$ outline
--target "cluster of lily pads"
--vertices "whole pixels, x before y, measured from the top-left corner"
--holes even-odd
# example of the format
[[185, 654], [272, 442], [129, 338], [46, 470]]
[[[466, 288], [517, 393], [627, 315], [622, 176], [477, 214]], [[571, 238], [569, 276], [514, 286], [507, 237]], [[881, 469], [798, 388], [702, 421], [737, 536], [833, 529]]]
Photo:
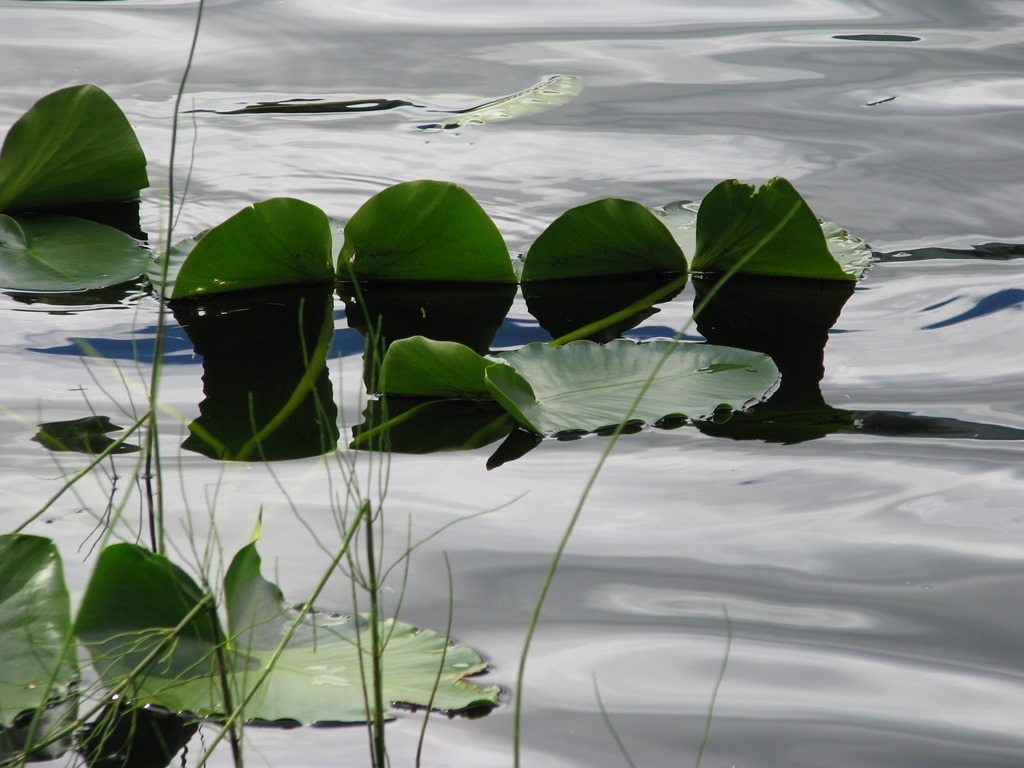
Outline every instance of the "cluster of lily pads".
[[[12, 127], [0, 156], [0, 236], [0, 285], [23, 291], [86, 290], [146, 276], [174, 304], [242, 292], [315, 284], [369, 286], [399, 283], [540, 286], [572, 293], [574, 281], [653, 279], [662, 283], [638, 303], [649, 305], [682, 288], [690, 271], [711, 275], [726, 273], [848, 282], [856, 280], [871, 261], [869, 248], [834, 225], [821, 223], [789, 182], [777, 177], [759, 189], [732, 180], [719, 183], [701, 201], [650, 209], [635, 201], [607, 198], [571, 209], [552, 222], [520, 259], [513, 259], [494, 222], [467, 191], [451, 183], [422, 180], [393, 185], [370, 198], [347, 221], [333, 219], [313, 204], [293, 198], [275, 198], [250, 205], [219, 225], [154, 257], [145, 243], [108, 225], [68, 214], [68, 207], [133, 200], [147, 184], [144, 155], [127, 120], [110, 98], [95, 86], [76, 86], [46, 96]], [[482, 355], [456, 342], [423, 338], [389, 339], [379, 375], [366, 378], [376, 394], [495, 401], [525, 429], [539, 435], [594, 430], [628, 418], [651, 423], [669, 416], [704, 420], [723, 407], [740, 408], [765, 396], [775, 384], [779, 372], [767, 354], [680, 342], [596, 344], [581, 329], [546, 346], [537, 344], [496, 355]]]
[[[354, 430], [353, 447], [387, 447], [383, 433], [431, 410], [448, 423], [465, 410], [486, 416], [456, 441], [461, 448], [484, 444], [514, 431], [536, 438], [625, 424], [709, 419], [725, 407], [739, 410], [775, 389], [781, 368], [766, 351], [664, 339], [640, 344], [616, 337], [621, 326], [682, 289], [691, 273], [701, 273], [699, 295], [723, 275], [739, 274], [770, 295], [776, 278], [851, 287], [871, 262], [869, 248], [834, 225], [820, 222], [789, 182], [775, 178], [759, 189], [730, 179], [714, 187], [702, 200], [651, 207], [612, 197], [569, 209], [549, 225], [521, 258], [513, 258], [493, 221], [467, 191], [451, 183], [424, 180], [393, 185], [370, 198], [347, 220], [334, 219], [309, 202], [285, 197], [256, 202], [206, 232], [155, 253], [129, 213], [148, 182], [145, 156], [123, 111], [96, 86], [81, 85], [46, 95], [10, 129], [0, 155], [0, 287], [21, 292], [79, 292], [145, 279], [166, 299], [207, 365], [230, 369], [228, 385], [214, 393], [219, 376], [206, 369], [207, 406], [191, 426], [188, 446], [222, 459], [290, 458], [301, 454], [274, 447], [275, 432], [295, 413], [316, 430], [325, 452], [337, 438], [325, 363], [333, 328], [332, 292], [345, 299], [350, 324], [368, 337], [364, 379], [372, 396], [365, 423]], [[210, 594], [166, 558], [125, 543], [104, 548], [73, 623], [56, 547], [49, 539], [12, 533], [0, 538], [0, 627], [4, 672], [0, 677], [0, 752], [9, 752], [44, 727], [58, 735], [75, 714], [61, 709], [56, 722], [44, 723], [54, 701], [74, 702], [79, 673], [73, 636], [86, 645], [108, 693], [126, 700], [152, 702], [201, 717], [222, 717], [242, 705], [245, 719], [365, 722], [367, 681], [351, 679], [360, 664], [368, 617], [333, 617], [287, 606], [278, 587], [263, 579], [254, 543], [237, 553], [222, 586], [228, 626], [221, 627]], [[645, 286], [629, 298], [559, 318], [554, 340], [492, 354], [490, 325], [476, 340], [406, 332], [368, 309], [384, 291], [410, 289], [417, 316], [435, 313], [430, 294], [462, 293], [454, 321], [465, 326], [463, 310], [479, 297], [499, 294], [502, 318], [518, 286], [533, 308], [565, 305], [582, 287], [624, 296], [626, 284]], [[498, 688], [473, 686], [461, 678], [484, 669], [480, 657], [434, 633], [385, 620], [384, 700], [452, 711], [496, 704]], [[298, 359], [297, 372], [272, 399], [263, 418], [244, 365], [218, 357], [224, 327], [213, 325], [270, 296], [290, 297], [302, 290], [294, 306], [278, 300], [298, 327], [278, 346]], [[131, 448], [104, 438], [114, 426], [102, 419], [51, 426], [37, 437], [47, 447], [91, 452]], [[253, 365], [265, 370], [276, 349], [254, 351]], [[214, 405], [228, 401], [239, 406], [226, 420]]]

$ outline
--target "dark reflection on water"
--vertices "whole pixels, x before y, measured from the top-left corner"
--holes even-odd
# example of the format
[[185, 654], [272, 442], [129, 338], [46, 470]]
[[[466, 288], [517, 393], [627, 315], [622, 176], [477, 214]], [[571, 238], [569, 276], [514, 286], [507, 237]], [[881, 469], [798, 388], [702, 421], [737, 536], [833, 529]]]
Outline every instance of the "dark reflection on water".
[[[928, 330], [942, 328], [965, 322], [1009, 309], [1020, 308], [1024, 303], [1024, 289], [1004, 289], [976, 301], [974, 307], [952, 318], [927, 325], [922, 328]], [[956, 300], [955, 297], [942, 304], [924, 308], [923, 312], [928, 311]]]
[[173, 303], [174, 316], [194, 344], [196, 354], [202, 356], [204, 400], [199, 404], [200, 416], [189, 425], [189, 435], [182, 447], [215, 458], [229, 460], [284, 460], [321, 455], [334, 449], [338, 439], [337, 408], [325, 358], [333, 333], [333, 304], [331, 287], [316, 286], [232, 294]]

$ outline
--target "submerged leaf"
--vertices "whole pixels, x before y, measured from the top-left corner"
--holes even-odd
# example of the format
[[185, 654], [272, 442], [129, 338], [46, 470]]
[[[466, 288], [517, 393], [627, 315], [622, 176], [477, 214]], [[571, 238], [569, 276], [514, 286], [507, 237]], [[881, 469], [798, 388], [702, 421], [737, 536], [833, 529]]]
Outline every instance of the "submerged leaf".
[[0, 286], [25, 291], [80, 291], [116, 285], [139, 277], [151, 260], [148, 252], [133, 238], [111, 227], [81, 218], [48, 214], [22, 214], [15, 217], [0, 214]]
[[[493, 366], [486, 371], [487, 385], [493, 396], [530, 430], [543, 435], [580, 430], [589, 431], [620, 423], [625, 419], [653, 423], [665, 417], [684, 415], [692, 419], [706, 419], [723, 407], [738, 409], [763, 397], [775, 384], [780, 374], [768, 355], [725, 347], [664, 341], [639, 344], [623, 339], [603, 345], [581, 340], [558, 348], [536, 343], [512, 352], [498, 353], [510, 366]], [[643, 390], [643, 397], [633, 412], [629, 411]]]
[[11, 127], [0, 153], [0, 210], [30, 210], [88, 203], [113, 202], [135, 199], [141, 190], [149, 186], [145, 157], [134, 131], [123, 112], [105, 92], [93, 85], [79, 85], [56, 91], [42, 98]]
[[696, 249], [692, 262], [694, 272], [726, 273], [742, 260], [741, 273], [777, 276], [846, 280], [857, 279], [842, 268], [829, 251], [819, 221], [806, 203], [789, 182], [777, 177], [758, 189], [734, 180], [725, 181], [716, 186], [701, 202], [697, 218]]
[[[273, 198], [245, 208], [203, 235], [193, 244], [187, 244], [180, 249], [187, 252], [173, 283], [169, 298], [176, 299], [226, 292], [303, 283], [328, 283], [333, 281], [332, 229], [327, 217], [318, 207], [294, 198]], [[172, 265], [179, 259], [172, 254]]]
[[873, 261], [873, 253], [870, 247], [862, 240], [854, 236], [838, 225], [829, 221], [821, 221], [821, 227], [830, 253], [843, 270], [858, 279], [862, 277]]
[[582, 91], [582, 81], [577, 76], [557, 75], [521, 91], [480, 105], [455, 112], [456, 116], [445, 121], [419, 126], [424, 130], [454, 129], [471, 124], [481, 124], [535, 115], [561, 106], [574, 99]]
[[615, 198], [607, 198], [573, 208], [559, 216], [537, 239], [527, 252], [522, 276], [523, 282], [628, 275], [674, 274], [685, 273], [687, 268], [684, 254], [668, 229], [650, 210], [636, 202]]
[[416, 280], [514, 283], [515, 277], [507, 248], [495, 224], [466, 190], [447, 182], [421, 180], [394, 185], [374, 195], [355, 213], [345, 227], [344, 242], [338, 262], [339, 278], [355, 280]]
[[[72, 420], [39, 424], [39, 431], [32, 439], [52, 451], [67, 451], [98, 455], [116, 441], [107, 434], [124, 429], [113, 424], [108, 416], [99, 416], [95, 415]], [[140, 451], [139, 446], [123, 443], [111, 452], [120, 454]]]
[[70, 640], [70, 606], [59, 554], [51, 539], [23, 534], [0, 535], [0, 731], [10, 726], [19, 713], [46, 705], [51, 700], [65, 697], [78, 676]]

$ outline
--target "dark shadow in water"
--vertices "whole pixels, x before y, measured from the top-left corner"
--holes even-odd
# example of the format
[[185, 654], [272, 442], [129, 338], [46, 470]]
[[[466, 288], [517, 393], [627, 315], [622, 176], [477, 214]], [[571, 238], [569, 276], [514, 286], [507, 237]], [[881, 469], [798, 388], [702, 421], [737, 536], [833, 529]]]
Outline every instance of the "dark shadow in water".
[[[819, 387], [824, 373], [824, 350], [830, 330], [854, 290], [854, 282], [755, 277], [735, 275], [722, 287], [697, 319], [697, 330], [712, 344], [734, 347], [765, 353], [772, 357], [782, 374], [779, 389], [766, 401], [745, 412], [736, 413], [722, 423], [697, 421], [696, 426], [701, 432], [734, 439], [758, 439], [770, 442], [795, 443], [818, 438], [854, 426], [850, 412], [835, 409], [825, 403]], [[716, 278], [694, 276], [695, 308], [715, 284]]]
[[337, 101], [326, 101], [322, 99], [293, 98], [277, 101], [259, 102], [231, 110], [196, 109], [185, 113], [210, 113], [222, 115], [253, 114], [314, 114], [321, 113], [344, 114], [386, 111], [401, 107], [426, 108], [427, 106], [401, 99], [374, 98]]
[[[88, 311], [113, 309], [119, 305], [126, 308], [138, 299], [151, 293], [150, 285], [140, 278], [116, 285], [82, 291], [48, 292], [4, 291], [4, 293], [19, 303], [31, 306], [38, 305], [55, 307], [49, 314], [60, 315]], [[82, 354], [80, 350], [73, 354]]]
[[1024, 258], [1024, 244], [1017, 244], [993, 242], [975, 246], [969, 249], [955, 249], [935, 247], [920, 248], [906, 251], [877, 252], [873, 255], [880, 262], [922, 261], [944, 259], [977, 259], [999, 261], [1004, 261]]
[[351, 448], [414, 454], [424, 454], [438, 451], [475, 449], [504, 438], [517, 428], [517, 423], [504, 408], [493, 401], [443, 400], [387, 396], [369, 401], [363, 413], [364, 421], [352, 429]]
[[182, 447], [213, 458], [229, 460], [283, 460], [321, 455], [334, 449], [338, 441], [337, 410], [326, 361], [333, 330], [333, 303], [330, 286], [312, 286], [245, 292], [204, 299], [172, 302], [173, 315], [192, 341], [197, 354], [202, 355], [204, 400], [199, 404], [200, 416], [189, 425], [190, 434]]
[[349, 282], [339, 284], [338, 295], [345, 303], [347, 323], [367, 340], [364, 356], [364, 382], [369, 393], [374, 391], [379, 362], [390, 343], [403, 338], [422, 336], [433, 340], [458, 342], [481, 354], [488, 354], [495, 335], [511, 307], [516, 291], [516, 284], [504, 285], [415, 281], [389, 281], [357, 284]]
[[[819, 438], [838, 431], [857, 431], [886, 437], [947, 438], [990, 440], [1024, 440], [1024, 430], [896, 411], [852, 411], [833, 408], [824, 401], [819, 385], [824, 373], [823, 360], [828, 333], [854, 289], [853, 283], [734, 276], [718, 293], [697, 321], [698, 330], [712, 343], [763, 352], [773, 357], [782, 375], [780, 387], [767, 401], [718, 422], [696, 422], [696, 427], [703, 433], [740, 440], [754, 440], [790, 444]], [[697, 305], [714, 283], [706, 278], [694, 277]]]
[[[523, 284], [523, 294], [528, 310], [551, 336], [556, 339], [618, 312], [663, 287], [674, 277], [653, 277], [607, 278], [583, 280], [565, 280], [530, 282]], [[652, 305], [635, 313], [615, 324], [592, 334], [585, 338], [602, 343], [615, 339], [660, 311]], [[660, 299], [656, 303], [667, 303], [681, 292], [681, 287], [677, 291]]]
[[92, 768], [166, 768], [200, 728], [198, 722], [165, 712], [153, 707], [141, 708], [116, 703], [107, 707], [97, 719], [86, 726], [77, 750], [84, 756], [86, 765]]
[[46, 209], [45, 213], [84, 218], [114, 228], [138, 240], [144, 241], [148, 239], [148, 234], [141, 229], [140, 216], [140, 200], [121, 202], [81, 204]]
[[[342, 283], [337, 292], [345, 303], [347, 322], [367, 340], [363, 376], [367, 391], [375, 393], [380, 361], [391, 342], [413, 336], [460, 343], [480, 354], [488, 354], [495, 335], [512, 305], [516, 291], [516, 285], [450, 283], [417, 282]], [[516, 427], [514, 420], [497, 403], [462, 400], [426, 400], [402, 397], [389, 397], [369, 401], [363, 413], [364, 422], [352, 428], [351, 448], [419, 454], [443, 450], [462, 450], [476, 448], [503, 438]]]
[[918, 42], [923, 39], [919, 36], [899, 34], [869, 33], [863, 33], [861, 34], [842, 34], [832, 35], [833, 39], [862, 42], [895, 42], [899, 43], [912, 42]]
[[[974, 307], [954, 317], [938, 322], [923, 326], [923, 330], [928, 330], [942, 328], [968, 321], [1009, 309], [1018, 308], [1024, 305], [1024, 290], [1018, 289], [1004, 289], [976, 301]], [[950, 300], [941, 304], [925, 308], [925, 311], [936, 309], [954, 300]]]

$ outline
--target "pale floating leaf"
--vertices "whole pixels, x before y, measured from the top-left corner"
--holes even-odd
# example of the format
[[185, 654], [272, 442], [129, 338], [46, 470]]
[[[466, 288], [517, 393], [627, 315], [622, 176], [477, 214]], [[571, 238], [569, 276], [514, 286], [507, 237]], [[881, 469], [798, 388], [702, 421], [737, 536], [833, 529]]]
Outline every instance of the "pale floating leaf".
[[453, 129], [472, 124], [483, 124], [535, 115], [562, 106], [575, 98], [582, 91], [582, 81], [578, 77], [566, 75], [557, 75], [521, 91], [480, 105], [456, 112], [455, 116], [442, 122], [420, 125], [421, 130], [435, 130]]
[[[492, 366], [484, 372], [491, 394], [527, 428], [543, 436], [569, 431], [591, 431], [630, 420], [654, 423], [668, 416], [686, 416], [692, 419], [709, 419], [720, 407], [739, 409], [764, 397], [775, 385], [780, 373], [768, 355], [726, 347], [663, 341], [639, 344], [626, 340], [616, 340], [604, 345], [582, 340], [557, 348], [536, 342], [513, 352], [498, 353], [510, 366]], [[643, 390], [643, 395], [634, 410], [630, 410]]]

